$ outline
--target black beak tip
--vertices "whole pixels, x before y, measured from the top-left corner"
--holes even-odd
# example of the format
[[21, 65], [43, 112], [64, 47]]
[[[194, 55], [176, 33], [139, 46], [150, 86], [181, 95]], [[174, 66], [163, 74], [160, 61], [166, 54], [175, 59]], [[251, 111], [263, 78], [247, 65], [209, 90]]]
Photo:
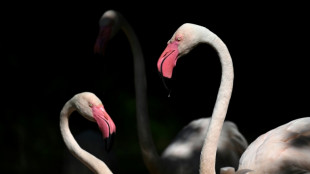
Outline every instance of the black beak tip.
[[105, 143], [105, 150], [108, 152], [110, 152], [114, 143], [114, 141], [115, 133], [112, 133], [109, 137], [104, 139]]

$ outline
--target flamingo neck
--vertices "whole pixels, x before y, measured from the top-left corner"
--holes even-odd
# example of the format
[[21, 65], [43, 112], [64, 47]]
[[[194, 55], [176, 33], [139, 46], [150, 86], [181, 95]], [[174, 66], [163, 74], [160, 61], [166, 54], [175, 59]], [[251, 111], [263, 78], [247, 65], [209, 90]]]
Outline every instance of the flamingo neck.
[[126, 35], [129, 41], [133, 55], [134, 67], [135, 90], [136, 98], [136, 107], [137, 125], [140, 147], [142, 151], [142, 155], [145, 163], [149, 171], [153, 174], [158, 173], [162, 173], [162, 167], [159, 155], [156, 148], [153, 140], [149, 123], [148, 105], [147, 98], [147, 83], [145, 69], [144, 59], [140, 43], [136, 34], [130, 24], [120, 15], [119, 15], [121, 23], [122, 28]]
[[64, 106], [60, 114], [60, 128], [63, 139], [68, 149], [72, 154], [73, 155], [85, 165], [93, 172], [96, 174], [112, 174], [112, 173], [105, 163], [100, 160], [80, 147], [74, 138], [69, 128], [69, 118], [72, 112], [76, 110], [76, 109], [70, 100]]
[[210, 122], [207, 135], [202, 149], [200, 163], [200, 174], [215, 174], [215, 164], [216, 154], [218, 142], [224, 121], [226, 116], [229, 103], [231, 96], [233, 85], [233, 80], [234, 76], [232, 59], [228, 50], [226, 46], [221, 39], [211, 32], [212, 31], [207, 30], [208, 37], [205, 38], [209, 41], [204, 41], [214, 47], [217, 52], [219, 56], [222, 68], [222, 74], [221, 81], [216, 101], [214, 109], [212, 114], [212, 118]]

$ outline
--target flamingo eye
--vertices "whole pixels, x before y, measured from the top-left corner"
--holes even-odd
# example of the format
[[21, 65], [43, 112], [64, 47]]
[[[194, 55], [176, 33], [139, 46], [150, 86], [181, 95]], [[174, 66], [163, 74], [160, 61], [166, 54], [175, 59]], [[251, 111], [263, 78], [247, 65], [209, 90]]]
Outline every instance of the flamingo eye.
[[177, 37], [176, 38], [177, 41], [181, 41], [183, 39], [180, 37], [181, 36]]
[[89, 103], [89, 107], [92, 107], [94, 105], [91, 103]]

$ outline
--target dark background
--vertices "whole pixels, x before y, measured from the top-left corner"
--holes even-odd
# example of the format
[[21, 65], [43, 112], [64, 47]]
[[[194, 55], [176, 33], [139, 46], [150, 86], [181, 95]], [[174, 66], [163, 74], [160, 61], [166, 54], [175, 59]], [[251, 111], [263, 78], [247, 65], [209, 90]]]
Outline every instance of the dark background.
[[[103, 102], [106, 109], [113, 119], [117, 127], [116, 141], [113, 148], [118, 162], [118, 167], [112, 168], [113, 173], [148, 173], [143, 163], [139, 148], [136, 127], [132, 56], [127, 38], [123, 32], [119, 32], [109, 43], [105, 57], [93, 54], [93, 46], [98, 33], [98, 21], [103, 12], [109, 9], [118, 10], [132, 24], [141, 42], [146, 64], [148, 85], [148, 97], [152, 134], [159, 152], [163, 150], [179, 130], [192, 120], [202, 117], [211, 116], [220, 80], [220, 66], [216, 52], [207, 45], [200, 45], [188, 55], [180, 59], [168, 84], [171, 89], [170, 98], [161, 80], [156, 68], [157, 60], [174, 32], [180, 25], [186, 22], [195, 23], [206, 27], [219, 36], [226, 44], [231, 54], [235, 70], [235, 78], [232, 98], [226, 119], [236, 123], [249, 143], [261, 134], [293, 119], [310, 115], [309, 104], [310, 90], [309, 75], [309, 11], [306, 4], [293, 3], [279, 4], [261, 3], [229, 4], [222, 2], [135, 2], [124, 4], [118, 1], [110, 2], [99, 1], [77, 2], [67, 4], [53, 1], [36, 3], [14, 1], [1, 6], [1, 32], [0, 47], [1, 51], [2, 111], [0, 124], [1, 150], [1, 166], [3, 173], [61, 173], [66, 164], [62, 157], [68, 152], [60, 135], [59, 126], [59, 114], [62, 107], [74, 94], [85, 91], [94, 92]], [[87, 121], [80, 116], [71, 116], [70, 123], [72, 133], [76, 135], [86, 129], [98, 130], [96, 124]]]

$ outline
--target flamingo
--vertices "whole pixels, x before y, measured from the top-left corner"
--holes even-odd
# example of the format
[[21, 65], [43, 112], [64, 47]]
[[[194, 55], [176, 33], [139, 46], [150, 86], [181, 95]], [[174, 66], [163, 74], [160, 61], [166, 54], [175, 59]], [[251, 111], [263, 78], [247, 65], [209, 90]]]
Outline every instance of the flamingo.
[[238, 171], [243, 170], [249, 170], [251, 174], [271, 173], [274, 174], [310, 174], [310, 117], [301, 117], [303, 118], [298, 118], [287, 123], [277, 127], [261, 135], [255, 140], [251, 143], [241, 157], [238, 169]]
[[243, 174], [247, 173], [254, 174], [263, 174], [267, 173], [278, 174], [310, 174], [310, 117], [301, 117], [303, 118], [298, 118], [287, 123], [279, 126], [261, 135], [251, 143], [242, 155], [240, 159], [239, 166], [237, 172], [235, 172], [235, 169], [231, 167], [225, 167], [222, 172], [225, 172], [225, 174]]
[[[179, 27], [168, 42], [167, 46], [158, 60], [157, 65], [158, 70], [162, 75], [163, 77], [170, 78], [172, 77], [173, 70], [176, 65], [177, 60], [190, 52], [193, 48], [202, 43], [211, 45], [218, 53], [222, 68], [222, 74], [221, 81], [214, 109], [211, 117], [201, 118], [190, 123], [189, 126], [193, 126], [195, 122], [200, 123], [198, 128], [204, 131], [194, 133], [199, 139], [200, 143], [198, 147], [199, 151], [198, 158], [198, 168], [200, 165], [200, 173], [207, 174], [214, 174], [216, 169], [219, 174], [220, 168], [230, 166], [235, 168], [238, 167], [240, 157], [248, 145], [246, 140], [240, 132], [239, 132], [236, 124], [230, 121], [225, 121], [227, 111], [232, 92], [234, 75], [232, 59], [226, 46], [220, 38], [206, 28], [195, 24], [185, 23]], [[168, 149], [164, 152], [165, 155], [176, 154], [178, 150]], [[221, 173], [227, 173], [231, 171], [230, 168], [223, 168]], [[181, 151], [181, 145], [179, 148]]]
[[71, 153], [74, 156], [78, 159], [93, 172], [96, 174], [105, 174], [112, 173], [108, 166], [102, 161], [93, 155], [81, 148], [74, 138], [69, 128], [69, 118], [71, 114], [75, 111], [79, 112], [81, 115], [90, 121], [97, 122], [107, 146], [106, 146], [108, 151], [111, 147], [110, 146], [111, 141], [110, 141], [112, 137], [116, 131], [116, 127], [113, 121], [106, 111], [100, 99], [94, 94], [90, 92], [83, 92], [73, 96], [70, 100], [66, 102], [62, 109], [60, 113], [60, 129], [63, 140], [68, 149]]
[[[303, 117], [291, 121], [285, 124], [271, 130], [260, 136], [250, 144], [242, 155], [240, 159], [237, 172], [235, 172], [235, 167], [221, 167], [221, 174], [244, 174], [248, 173], [259, 174], [298, 174], [302, 173], [306, 174], [310, 174], [310, 117]], [[174, 34], [162, 56], [158, 65], [164, 76], [171, 77], [173, 68], [179, 58], [188, 53], [192, 48], [201, 43], [206, 43], [212, 45], [217, 51], [219, 55], [222, 67], [222, 79], [214, 110], [211, 118], [211, 122], [207, 133], [201, 153], [200, 170], [201, 174], [215, 174], [215, 166], [217, 143], [220, 143], [220, 133], [225, 119], [232, 90], [233, 82], [233, 67], [231, 58], [227, 47], [219, 37], [205, 27], [194, 24], [186, 23], [181, 26]]]
[[99, 33], [94, 46], [94, 53], [104, 55], [107, 43], [121, 29], [126, 35], [129, 41], [129, 42], [133, 56], [134, 66], [135, 92], [136, 98], [136, 112], [138, 132], [138, 136], [141, 150], [144, 162], [149, 170], [152, 174], [159, 173], [158, 171], [162, 171], [161, 166], [159, 162], [159, 156], [156, 150], [155, 145], [152, 138], [149, 122], [147, 96], [147, 86], [145, 68], [144, 59], [140, 43], [136, 34], [129, 22], [125, 19], [121, 13], [115, 10], [107, 10], [103, 14], [99, 20]]

